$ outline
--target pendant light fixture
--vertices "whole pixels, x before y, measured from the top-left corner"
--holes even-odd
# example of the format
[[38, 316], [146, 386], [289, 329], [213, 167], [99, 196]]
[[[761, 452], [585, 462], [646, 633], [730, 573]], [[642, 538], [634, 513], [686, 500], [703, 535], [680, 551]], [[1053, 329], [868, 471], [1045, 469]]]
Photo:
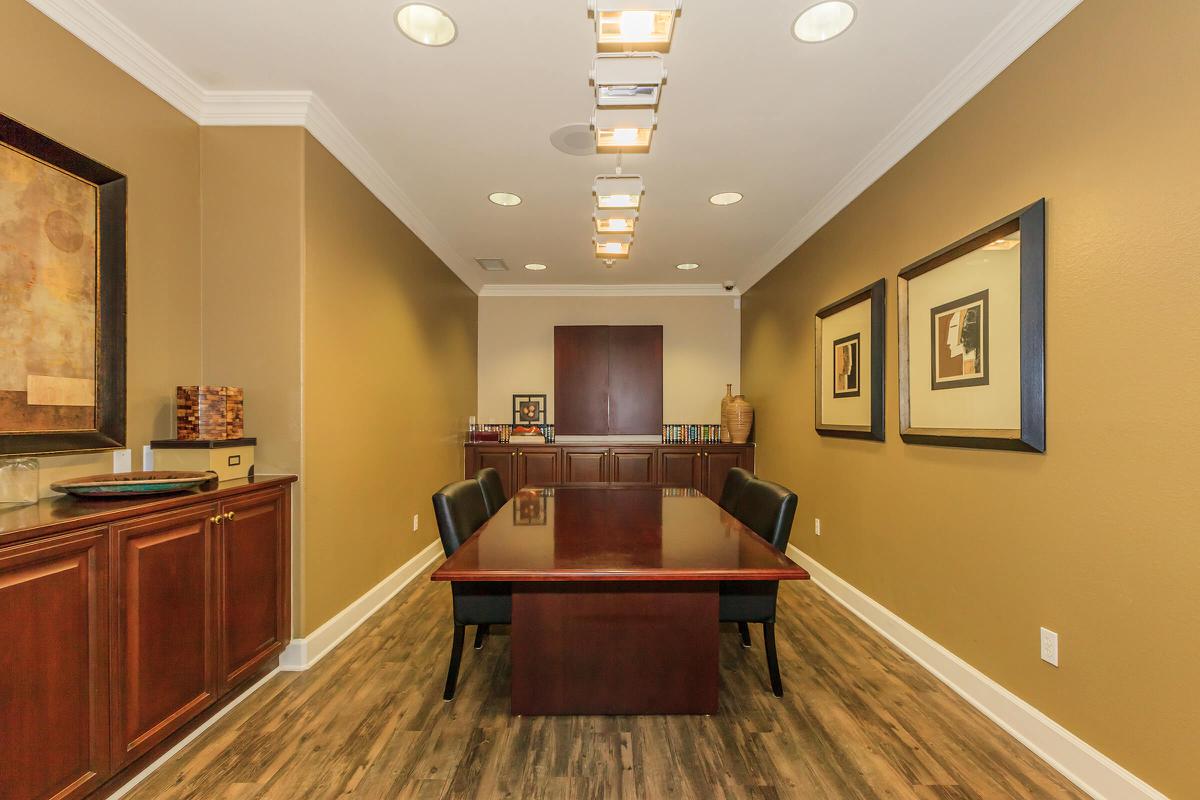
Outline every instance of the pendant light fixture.
[[630, 209], [635, 210], [639, 208], [644, 190], [644, 185], [640, 175], [632, 175], [612, 174], [596, 176], [593, 187], [593, 193], [596, 199], [596, 206], [600, 209]]
[[633, 231], [637, 220], [637, 212], [630, 209], [597, 209], [593, 215], [596, 233], [628, 233]]
[[667, 50], [670, 46], [675, 18], [682, 4], [682, 0], [589, 0], [589, 7], [594, 17], [598, 51], [644, 50]]
[[657, 107], [662, 85], [666, 77], [665, 61], [658, 53], [629, 53], [625, 54], [596, 54], [590, 76], [595, 88], [596, 107]]
[[628, 258], [633, 238], [631, 234], [596, 234], [593, 238], [596, 257], [605, 259]]
[[609, 152], [648, 152], [657, 118], [653, 110], [648, 108], [619, 108], [597, 108], [592, 119], [592, 124], [595, 134], [597, 151], [602, 153]]

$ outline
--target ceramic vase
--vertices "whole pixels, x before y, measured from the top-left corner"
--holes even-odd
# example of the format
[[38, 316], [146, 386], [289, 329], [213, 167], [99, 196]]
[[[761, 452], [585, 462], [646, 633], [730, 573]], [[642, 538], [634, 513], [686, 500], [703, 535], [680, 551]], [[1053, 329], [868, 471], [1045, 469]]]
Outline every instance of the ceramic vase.
[[754, 413], [753, 408], [743, 395], [739, 394], [735, 396], [729, 404], [728, 409], [729, 422], [728, 427], [732, 443], [737, 444], [746, 444], [752, 427]]
[[730, 444], [731, 440], [729, 428], [728, 408], [733, 399], [732, 390], [732, 384], [726, 384], [726, 394], [722, 399], [720, 405], [720, 412], [719, 419], [721, 427], [721, 442]]

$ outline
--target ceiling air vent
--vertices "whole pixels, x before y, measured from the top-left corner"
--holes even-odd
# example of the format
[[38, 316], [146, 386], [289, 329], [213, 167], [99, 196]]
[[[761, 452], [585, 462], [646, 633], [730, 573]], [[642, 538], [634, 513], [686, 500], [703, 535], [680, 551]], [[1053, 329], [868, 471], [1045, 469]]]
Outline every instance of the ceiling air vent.
[[483, 270], [493, 272], [504, 271], [508, 271], [508, 267], [502, 258], [479, 258], [475, 259]]

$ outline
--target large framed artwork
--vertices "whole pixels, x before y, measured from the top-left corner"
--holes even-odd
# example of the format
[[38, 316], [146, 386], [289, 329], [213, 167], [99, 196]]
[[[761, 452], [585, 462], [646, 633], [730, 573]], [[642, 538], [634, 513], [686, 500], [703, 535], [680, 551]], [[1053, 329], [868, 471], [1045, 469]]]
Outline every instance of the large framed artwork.
[[815, 428], [820, 435], [884, 440], [884, 383], [886, 298], [885, 279], [880, 280], [816, 311], [814, 340]]
[[123, 447], [125, 439], [125, 320], [126, 178], [119, 173], [0, 114], [0, 455], [61, 453]]
[[1040, 201], [997, 221], [901, 271], [898, 275], [900, 415], [902, 440], [914, 443], [1045, 452], [1045, 377], [1044, 368], [1045, 200]]

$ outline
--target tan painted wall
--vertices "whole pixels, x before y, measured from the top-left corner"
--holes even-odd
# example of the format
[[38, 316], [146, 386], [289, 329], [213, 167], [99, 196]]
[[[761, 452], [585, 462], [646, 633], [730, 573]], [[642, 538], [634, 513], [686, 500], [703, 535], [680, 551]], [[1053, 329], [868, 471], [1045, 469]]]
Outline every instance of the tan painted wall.
[[[928, 139], [749, 292], [743, 306], [743, 375], [748, 397], [758, 406], [759, 472], [793, 486], [802, 497], [792, 541], [801, 549], [1170, 797], [1200, 797], [1194, 749], [1200, 738], [1200, 615], [1197, 456], [1200, 450], [1199, 314], [1200, 176], [1200, 4], [1088, 0]], [[1048, 453], [1042, 455], [904, 445], [898, 437], [895, 273], [906, 265], [1042, 195], [1048, 202], [1047, 329]], [[881, 443], [820, 438], [811, 430], [813, 314], [817, 308], [884, 275], [888, 277], [887, 442]], [[1061, 668], [1038, 661], [1038, 627], [1044, 625], [1061, 636]], [[812, 517], [822, 518], [823, 536], [814, 537]]]
[[[307, 635], [438, 537], [429, 496], [442, 484], [462, 477], [464, 428], [475, 407], [477, 298], [459, 279], [315, 140], [306, 136], [304, 355], [305, 564], [303, 634]], [[412, 531], [412, 515], [420, 513], [420, 531]]]
[[554, 325], [664, 325], [664, 422], [719, 423], [719, 407], [726, 383], [733, 383], [737, 392], [740, 373], [740, 316], [732, 297], [482, 297], [479, 301], [479, 422], [512, 423], [511, 396], [518, 393], [548, 394], [548, 421], [553, 422], [554, 366], [553, 331]]
[[[199, 379], [201, 363], [200, 330], [201, 299], [200, 196], [199, 127], [26, 3], [9, 0], [0, 4], [4, 70], [0, 68], [0, 111], [128, 176], [127, 308], [127, 394], [128, 442], [134, 451], [134, 468], [140, 465], [141, 447], [151, 439], [173, 435], [172, 413], [174, 386]], [[111, 454], [99, 454], [41, 458], [43, 488], [60, 477], [112, 471]]]

